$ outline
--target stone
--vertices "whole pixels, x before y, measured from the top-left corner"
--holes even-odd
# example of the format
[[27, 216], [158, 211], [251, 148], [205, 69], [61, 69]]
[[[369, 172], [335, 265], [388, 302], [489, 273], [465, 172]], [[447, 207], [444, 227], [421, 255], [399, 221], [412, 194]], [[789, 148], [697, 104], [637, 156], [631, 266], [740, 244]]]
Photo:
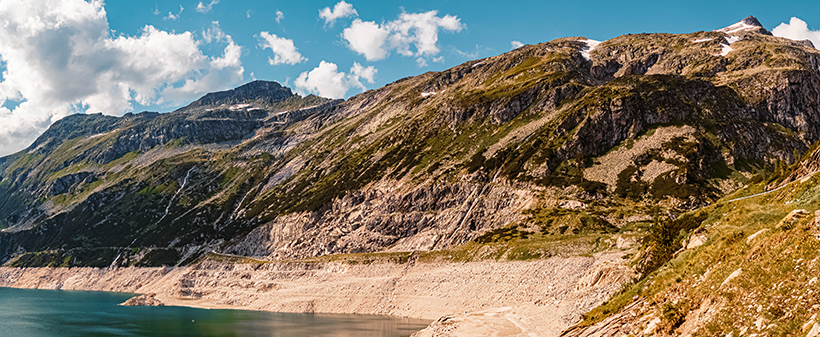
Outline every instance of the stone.
[[145, 294], [136, 296], [129, 299], [125, 302], [120, 305], [127, 306], [164, 306], [165, 304], [161, 301], [157, 299], [155, 292], [150, 294]]
[[701, 246], [706, 243], [707, 237], [706, 232], [704, 231], [699, 232], [695, 231], [691, 236], [686, 246], [686, 249], [692, 249]]
[[559, 203], [559, 207], [565, 209], [570, 209], [574, 210], [585, 209], [589, 206], [579, 201], [573, 200], [564, 200]]
[[779, 229], [788, 230], [794, 227], [794, 225], [802, 219], [806, 217], [810, 213], [804, 209], [796, 209], [791, 212], [779, 222], [775, 228]]

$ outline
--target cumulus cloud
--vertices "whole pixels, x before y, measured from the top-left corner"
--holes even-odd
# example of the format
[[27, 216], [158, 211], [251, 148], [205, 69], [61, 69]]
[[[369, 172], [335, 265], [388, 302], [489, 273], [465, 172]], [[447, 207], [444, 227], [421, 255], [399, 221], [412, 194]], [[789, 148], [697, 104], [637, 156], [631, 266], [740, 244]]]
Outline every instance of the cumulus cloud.
[[204, 5], [204, 3], [200, 1], [196, 7], [196, 11], [202, 13], [207, 13], [211, 11], [214, 5], [219, 3], [219, 0], [212, 0], [208, 5]]
[[326, 7], [318, 11], [320, 12], [319, 17], [325, 20], [325, 24], [332, 25], [337, 20], [345, 17], [354, 16], [358, 16], [357, 12], [352, 5], [344, 1], [340, 1], [335, 5], [333, 9]]
[[169, 12], [168, 14], [169, 15], [165, 17], [164, 20], [169, 20], [176, 21], [180, 16], [184, 9], [183, 6], [180, 5], [180, 9], [178, 13], [177, 14], [173, 14], [173, 12]]
[[438, 12], [434, 10], [429, 12], [419, 13], [401, 13], [398, 19], [382, 24], [370, 21], [354, 20], [350, 27], [344, 30], [342, 36], [347, 42], [350, 49], [364, 56], [367, 60], [372, 61], [384, 59], [393, 50], [404, 56], [416, 57], [419, 64], [426, 64], [426, 60], [418, 61], [418, 58], [434, 56], [440, 52], [438, 44], [438, 34], [440, 30], [452, 32], [459, 32], [466, 27], [457, 16], [447, 15], [441, 17], [437, 16]]
[[354, 62], [351, 69], [351, 73], [365, 80], [369, 83], [374, 83], [375, 79], [375, 74], [377, 73], [377, 69], [373, 66], [365, 67], [358, 63], [359, 62]]
[[511, 45], [512, 49], [516, 49], [521, 47], [525, 44], [520, 41], [514, 40], [515, 41], [511, 41]]
[[294, 83], [297, 90], [303, 93], [314, 93], [324, 97], [337, 98], [343, 98], [349, 89], [356, 88], [364, 90], [367, 88], [361, 83], [360, 77], [372, 83], [377, 70], [372, 66], [364, 67], [355, 62], [349, 73], [339, 72], [336, 64], [324, 61], [321, 61], [319, 66], [310, 71], [301, 73]]
[[0, 108], [0, 136], [0, 156], [25, 147], [53, 122], [69, 114], [79, 112], [101, 112], [118, 115], [131, 110], [133, 101], [143, 105], [162, 104], [181, 104], [206, 92], [220, 90], [242, 81], [244, 71], [239, 58], [242, 49], [214, 23], [210, 33], [210, 41], [226, 43], [222, 55], [215, 57], [206, 56], [200, 49], [200, 44], [190, 32], [176, 33], [163, 31], [151, 26], [145, 26], [137, 36], [111, 36], [103, 1], [68, 0], [57, 2], [42, 0], [3, 0], [0, 4], [0, 29], [0, 59], [6, 66], [0, 78]]
[[810, 30], [806, 22], [796, 17], [792, 17], [789, 23], [782, 23], [772, 30], [773, 35], [780, 37], [788, 38], [794, 40], [810, 40], [814, 45], [816, 47], [820, 46], [820, 30]]
[[244, 72], [240, 59], [243, 49], [233, 41], [232, 37], [221, 30], [218, 22], [214, 21], [211, 27], [202, 34], [207, 43], [218, 42], [227, 44], [221, 56], [217, 57], [206, 58], [207, 64], [200, 69], [208, 69], [206, 74], [199, 76], [188, 76], [180, 86], [167, 85], [161, 91], [161, 96], [154, 102], [160, 104], [165, 103], [174, 104], [185, 103], [197, 98], [204, 93], [222, 89], [242, 81]]
[[308, 60], [299, 53], [292, 40], [277, 36], [277, 35], [262, 31], [260, 34], [261, 40], [259, 44], [263, 49], [270, 49], [274, 54], [274, 58], [269, 58], [268, 60], [270, 65], [288, 64], [293, 65]]
[[278, 24], [284, 17], [284, 13], [278, 10], [276, 12], [276, 16], [275, 20]]
[[387, 29], [382, 27], [374, 22], [365, 22], [359, 19], [355, 19], [349, 28], [344, 29], [342, 36], [348, 43], [348, 47], [354, 51], [365, 56], [366, 59], [371, 61], [384, 59], [388, 54], [388, 48], [386, 45], [387, 39], [390, 33]]

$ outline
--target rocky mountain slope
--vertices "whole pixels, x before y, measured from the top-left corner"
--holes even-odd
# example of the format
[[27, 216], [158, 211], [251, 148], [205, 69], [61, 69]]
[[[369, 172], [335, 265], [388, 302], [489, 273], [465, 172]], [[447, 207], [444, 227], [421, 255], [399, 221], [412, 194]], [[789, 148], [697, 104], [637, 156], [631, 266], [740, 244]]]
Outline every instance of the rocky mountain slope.
[[[605, 242], [640, 239], [662, 219], [675, 220], [684, 212], [706, 206], [747, 183], [768, 180], [808, 149], [820, 136], [820, 53], [809, 43], [773, 37], [759, 25], [753, 29], [672, 34], [625, 35], [597, 44], [583, 37], [564, 38], [401, 80], [340, 102], [312, 96], [301, 97], [273, 82], [254, 82], [230, 91], [211, 94], [169, 114], [139, 113], [118, 118], [101, 115], [73, 115], [55, 124], [27, 149], [0, 160], [0, 262], [13, 266], [150, 266], [188, 264], [210, 250], [277, 260], [298, 259], [334, 254], [388, 251], [446, 251], [445, 259], [528, 259], [601, 250]], [[649, 273], [668, 259], [667, 254], [649, 251], [636, 255], [640, 272]]]
[[[820, 332], [820, 320], [816, 317], [820, 311], [820, 288], [818, 264], [820, 257], [820, 178], [817, 174], [819, 151], [814, 150], [803, 156], [800, 161], [784, 169], [777, 178], [752, 184], [723, 198], [715, 204], [683, 215], [678, 219], [688, 219], [683, 226], [666, 226], [681, 232], [659, 230], [649, 235], [645, 249], [674, 251], [668, 263], [627, 285], [604, 304], [584, 315], [580, 323], [564, 331], [563, 336], [620, 336], [747, 335], [818, 336]], [[773, 185], [778, 187], [764, 192]]]

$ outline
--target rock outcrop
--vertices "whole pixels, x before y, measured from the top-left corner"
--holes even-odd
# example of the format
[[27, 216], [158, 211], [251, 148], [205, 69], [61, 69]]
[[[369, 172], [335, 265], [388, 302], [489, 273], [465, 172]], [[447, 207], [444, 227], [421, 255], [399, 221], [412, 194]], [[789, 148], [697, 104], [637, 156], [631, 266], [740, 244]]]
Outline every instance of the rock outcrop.
[[120, 305], [127, 306], [164, 306], [165, 304], [161, 301], [156, 298], [157, 293], [153, 293], [149, 294], [139, 295], [129, 299]]

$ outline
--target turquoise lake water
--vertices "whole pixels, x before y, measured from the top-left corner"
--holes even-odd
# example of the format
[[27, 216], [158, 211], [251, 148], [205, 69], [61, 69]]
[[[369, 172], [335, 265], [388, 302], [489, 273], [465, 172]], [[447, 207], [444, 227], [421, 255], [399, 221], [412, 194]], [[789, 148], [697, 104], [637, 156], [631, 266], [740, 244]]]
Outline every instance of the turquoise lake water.
[[118, 293], [0, 288], [0, 336], [9, 337], [98, 336], [298, 336], [392, 336], [407, 336], [426, 327], [430, 321], [363, 315], [294, 314], [231, 310], [211, 310], [180, 307], [126, 307], [116, 305], [128, 299], [131, 295]]

